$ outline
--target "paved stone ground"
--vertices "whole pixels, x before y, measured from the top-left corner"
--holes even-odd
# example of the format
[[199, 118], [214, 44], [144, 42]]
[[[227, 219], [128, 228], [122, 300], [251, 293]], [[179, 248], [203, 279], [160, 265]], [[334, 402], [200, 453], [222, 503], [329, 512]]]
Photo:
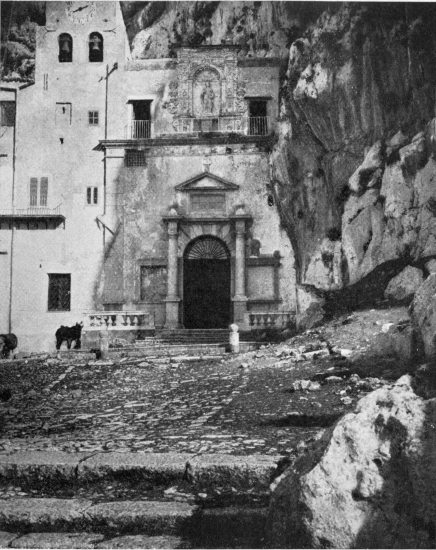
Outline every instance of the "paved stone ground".
[[[325, 425], [322, 417], [341, 414], [351, 407], [359, 395], [352, 395], [344, 402], [347, 380], [335, 385], [323, 385], [320, 391], [291, 392], [293, 381], [312, 377], [319, 372], [341, 368], [344, 358], [340, 356], [302, 357], [296, 359], [288, 350], [298, 347], [302, 350], [319, 349], [327, 334], [330, 343], [351, 348], [353, 354], [364, 354], [376, 334], [380, 333], [382, 323], [404, 317], [405, 309], [365, 312], [348, 319], [340, 319], [319, 330], [300, 335], [285, 345], [276, 345], [235, 357], [191, 363], [169, 364], [160, 359], [150, 360], [127, 358], [118, 361], [76, 361], [72, 364], [56, 358], [0, 363], [0, 385], [12, 389], [12, 399], [0, 406], [0, 418], [3, 424], [0, 436], [0, 452], [23, 450], [100, 451], [110, 450], [125, 451], [252, 454], [250, 453], [289, 454], [302, 442], [318, 436]], [[288, 423], [288, 415], [309, 417], [309, 422]]]

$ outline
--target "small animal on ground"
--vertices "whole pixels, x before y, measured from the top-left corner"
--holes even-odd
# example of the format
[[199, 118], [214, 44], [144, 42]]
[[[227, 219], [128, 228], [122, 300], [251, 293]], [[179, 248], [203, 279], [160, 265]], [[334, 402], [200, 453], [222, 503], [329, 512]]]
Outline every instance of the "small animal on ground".
[[10, 352], [16, 349], [18, 342], [16, 335], [12, 333], [7, 334], [0, 334], [0, 358], [9, 358]]
[[57, 330], [55, 334], [56, 338], [56, 348], [58, 351], [65, 340], [67, 343], [67, 348], [71, 350], [71, 345], [74, 340], [75, 344], [74, 349], [80, 349], [81, 345], [81, 338], [82, 324], [77, 323], [73, 326], [69, 327], [63, 325], [59, 328]]

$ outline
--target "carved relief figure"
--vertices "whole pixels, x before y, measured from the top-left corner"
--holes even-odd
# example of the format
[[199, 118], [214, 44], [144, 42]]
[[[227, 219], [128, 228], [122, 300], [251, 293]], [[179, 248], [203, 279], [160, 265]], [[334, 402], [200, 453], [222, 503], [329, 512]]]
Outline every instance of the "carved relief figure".
[[214, 111], [215, 94], [211, 86], [211, 82], [207, 80], [204, 84], [203, 89], [201, 93], [201, 99], [203, 110], [205, 114], [212, 114]]
[[216, 72], [209, 69], [205, 69], [197, 73], [193, 85], [193, 112], [195, 117], [207, 117], [219, 115], [220, 109], [220, 87], [221, 85], [219, 76]]

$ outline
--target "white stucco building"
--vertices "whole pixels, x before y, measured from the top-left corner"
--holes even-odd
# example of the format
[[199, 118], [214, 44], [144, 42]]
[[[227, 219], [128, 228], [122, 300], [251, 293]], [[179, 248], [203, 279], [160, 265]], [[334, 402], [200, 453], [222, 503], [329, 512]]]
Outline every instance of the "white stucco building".
[[279, 59], [238, 58], [238, 47], [226, 45], [176, 48], [173, 57], [165, 59], [131, 59], [121, 10], [117, 2], [46, 2], [46, 25], [37, 31], [35, 84], [19, 89], [5, 83], [1, 88], [0, 175], [0, 332], [13, 332], [19, 337], [20, 349], [54, 349], [56, 328], [83, 320], [95, 326], [104, 320], [112, 330], [135, 326], [139, 329], [222, 328], [234, 321], [247, 330], [265, 326], [279, 326], [289, 321], [295, 308], [295, 275], [292, 249], [275, 207], [268, 159], [278, 113]]

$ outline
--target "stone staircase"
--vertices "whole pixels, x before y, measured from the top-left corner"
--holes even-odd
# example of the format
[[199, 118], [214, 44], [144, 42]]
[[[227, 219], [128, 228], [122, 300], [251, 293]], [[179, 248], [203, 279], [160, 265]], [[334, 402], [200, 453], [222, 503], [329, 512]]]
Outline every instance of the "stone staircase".
[[158, 338], [163, 342], [171, 344], [204, 344], [217, 343], [225, 345], [229, 342], [229, 329], [180, 329], [172, 330], [164, 329], [158, 333]]
[[23, 452], [0, 456], [0, 547], [36, 548], [263, 548], [267, 546], [265, 530], [270, 481], [280, 457], [260, 455], [240, 456], [212, 454], [196, 455], [177, 453], [98, 453]]

